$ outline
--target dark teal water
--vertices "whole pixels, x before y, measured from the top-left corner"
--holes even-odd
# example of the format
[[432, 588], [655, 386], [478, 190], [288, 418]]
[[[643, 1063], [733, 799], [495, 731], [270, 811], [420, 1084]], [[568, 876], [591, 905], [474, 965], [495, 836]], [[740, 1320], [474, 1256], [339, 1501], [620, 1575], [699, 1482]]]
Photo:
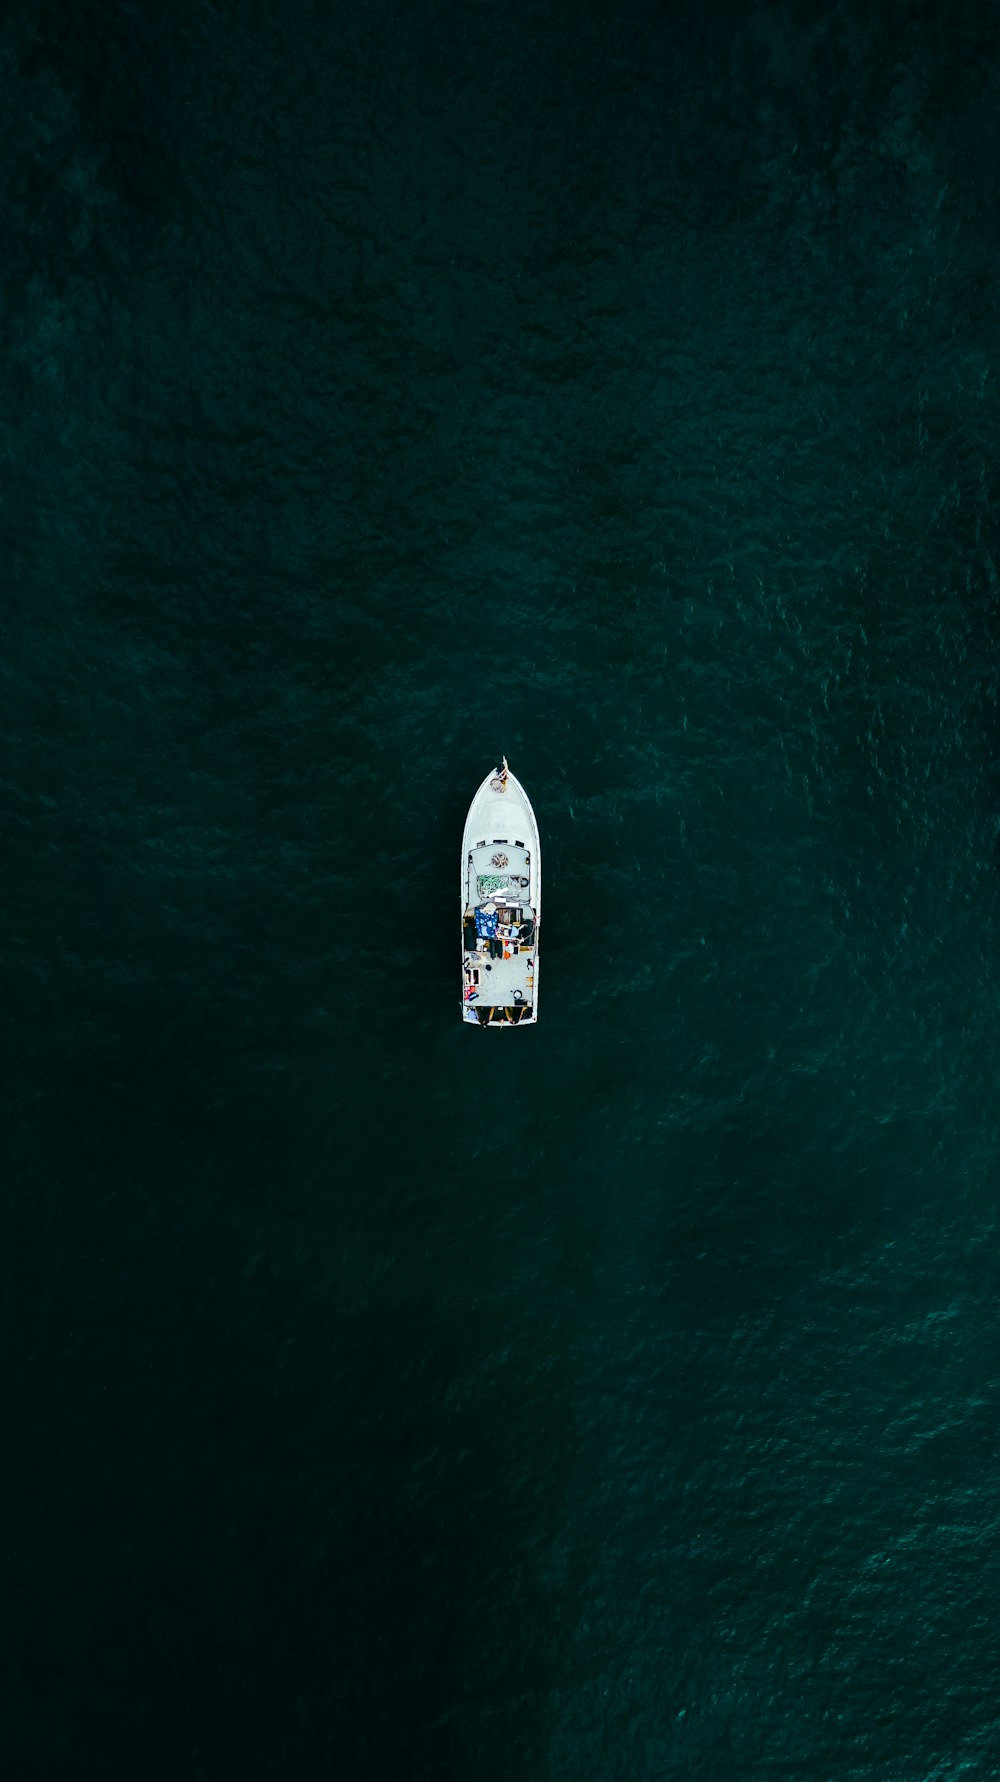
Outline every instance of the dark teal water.
[[[998, 230], [1000, 59], [991, 8], [971, 5], [527, 6], [18, 2], [0, 24], [3, 994], [5, 1176], [0, 1741], [10, 1782], [354, 1778], [420, 1782], [951, 1782], [1000, 1772], [1000, 1306], [998, 1287]], [[457, 852], [467, 800], [502, 750], [530, 792], [543, 834], [546, 942], [539, 1027], [489, 1038], [459, 1021]]]

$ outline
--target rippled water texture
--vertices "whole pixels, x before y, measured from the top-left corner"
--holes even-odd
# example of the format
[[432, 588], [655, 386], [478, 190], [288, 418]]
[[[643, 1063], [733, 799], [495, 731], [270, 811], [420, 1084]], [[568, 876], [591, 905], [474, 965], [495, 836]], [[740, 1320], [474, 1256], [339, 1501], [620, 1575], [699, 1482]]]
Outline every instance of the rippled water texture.
[[[290, 5], [20, 0], [0, 23], [3, 906], [6, 1288], [2, 1727], [10, 1782], [353, 1778], [417, 1782], [934, 1782], [995, 1776], [1000, 1748], [997, 1210], [997, 169], [1000, 69], [992, 8], [871, 6]], [[502, 750], [536, 805], [545, 863], [544, 991], [538, 1028], [490, 1038], [460, 1023], [457, 857], [465, 805]]]

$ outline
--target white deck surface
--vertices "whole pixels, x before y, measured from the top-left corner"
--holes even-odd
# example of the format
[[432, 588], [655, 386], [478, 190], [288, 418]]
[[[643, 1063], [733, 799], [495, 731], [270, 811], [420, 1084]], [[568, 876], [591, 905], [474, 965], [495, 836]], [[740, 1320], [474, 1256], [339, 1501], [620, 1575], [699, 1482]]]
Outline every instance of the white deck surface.
[[515, 1001], [514, 991], [518, 988], [526, 1002], [533, 1002], [534, 963], [535, 954], [531, 947], [508, 959], [491, 959], [489, 953], [465, 954], [465, 984], [470, 983], [472, 970], [479, 970], [479, 992], [478, 1003], [511, 1006]]

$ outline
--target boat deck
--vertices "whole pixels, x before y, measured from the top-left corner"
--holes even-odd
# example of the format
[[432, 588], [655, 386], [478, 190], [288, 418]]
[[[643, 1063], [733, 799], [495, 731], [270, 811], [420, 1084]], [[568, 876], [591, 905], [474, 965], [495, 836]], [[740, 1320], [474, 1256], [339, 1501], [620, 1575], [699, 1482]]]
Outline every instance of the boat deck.
[[505, 944], [503, 958], [491, 957], [488, 941], [480, 941], [477, 953], [467, 952], [465, 956], [464, 982], [467, 990], [470, 986], [479, 992], [468, 1007], [491, 1006], [516, 1007], [519, 1002], [529, 1005], [534, 1001], [534, 950], [531, 946]]

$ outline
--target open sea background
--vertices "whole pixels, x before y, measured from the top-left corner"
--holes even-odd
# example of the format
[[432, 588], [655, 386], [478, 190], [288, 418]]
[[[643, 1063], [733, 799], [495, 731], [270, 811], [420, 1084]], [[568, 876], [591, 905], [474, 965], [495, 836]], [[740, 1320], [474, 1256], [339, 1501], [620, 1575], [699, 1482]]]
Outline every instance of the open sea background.
[[[4, 1115], [0, 1739], [8, 1782], [313, 1782], [947, 1782], [1000, 1775], [1000, 1305], [997, 1094], [1000, 63], [996, 9], [967, 0], [701, 5], [261, 0], [15, 0], [0, 21], [0, 558]], [[458, 850], [468, 799], [503, 750], [537, 807], [546, 875], [539, 1027], [487, 1039], [460, 1024]]]

